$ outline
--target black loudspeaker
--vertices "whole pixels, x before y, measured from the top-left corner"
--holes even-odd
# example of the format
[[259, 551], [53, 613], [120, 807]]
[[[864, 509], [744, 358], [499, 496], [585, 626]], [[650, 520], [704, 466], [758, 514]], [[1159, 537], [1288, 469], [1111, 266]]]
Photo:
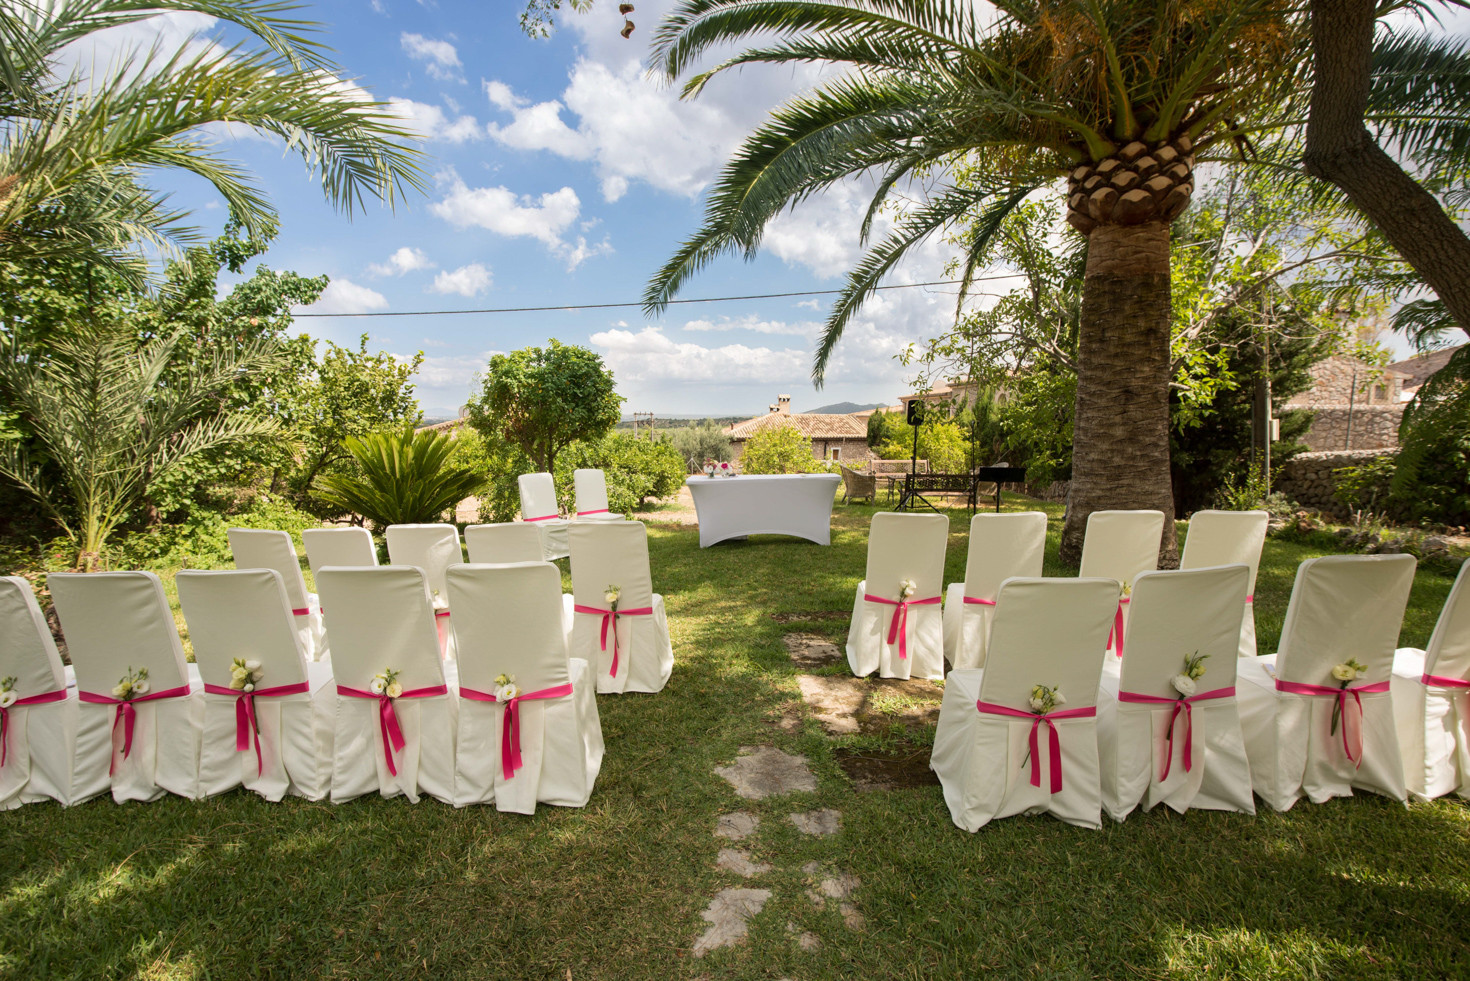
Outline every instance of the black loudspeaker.
[[921, 426], [924, 420], [924, 400], [920, 399], [909, 399], [906, 405], [906, 420], [908, 425], [913, 426]]

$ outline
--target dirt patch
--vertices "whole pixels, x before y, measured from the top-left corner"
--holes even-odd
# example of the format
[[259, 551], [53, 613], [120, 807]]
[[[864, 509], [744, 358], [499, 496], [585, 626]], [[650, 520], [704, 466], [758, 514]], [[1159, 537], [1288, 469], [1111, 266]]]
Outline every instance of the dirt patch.
[[803, 699], [830, 735], [888, 732], [895, 723], [907, 729], [919, 730], [936, 725], [943, 692], [930, 681], [809, 675], [804, 674], [797, 677]]
[[890, 754], [864, 750], [837, 749], [833, 752], [837, 763], [853, 783], [855, 790], [859, 792], [913, 788], [939, 784], [937, 774], [929, 767], [930, 749], [924, 746], [906, 754]]
[[816, 634], [795, 632], [786, 634], [782, 638], [792, 660], [798, 667], [810, 669], [838, 663], [844, 658], [842, 652], [826, 638]]
[[844, 611], [822, 610], [785, 613], [774, 613], [770, 614], [771, 619], [779, 623], [785, 623], [807, 621], [825, 621], [850, 619], [851, 611]]

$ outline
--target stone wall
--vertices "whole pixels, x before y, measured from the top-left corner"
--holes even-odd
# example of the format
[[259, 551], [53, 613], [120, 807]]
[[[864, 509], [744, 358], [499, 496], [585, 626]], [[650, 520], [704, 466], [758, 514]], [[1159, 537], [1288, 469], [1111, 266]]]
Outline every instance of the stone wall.
[[1302, 505], [1341, 518], [1349, 517], [1348, 509], [1336, 500], [1333, 471], [1343, 467], [1358, 466], [1379, 457], [1395, 455], [1396, 451], [1368, 450], [1357, 450], [1302, 453], [1286, 462], [1273, 484], [1273, 489]]
[[1314, 414], [1311, 426], [1302, 441], [1313, 451], [1328, 452], [1347, 450], [1373, 450], [1392, 449], [1398, 447], [1398, 429], [1405, 405], [1358, 405], [1349, 410], [1346, 406], [1310, 406]]
[[1313, 387], [1287, 401], [1287, 407], [1346, 406], [1351, 402], [1355, 405], [1393, 405], [1399, 403], [1403, 374], [1389, 369], [1371, 366], [1359, 360], [1344, 356], [1333, 356], [1309, 367]]

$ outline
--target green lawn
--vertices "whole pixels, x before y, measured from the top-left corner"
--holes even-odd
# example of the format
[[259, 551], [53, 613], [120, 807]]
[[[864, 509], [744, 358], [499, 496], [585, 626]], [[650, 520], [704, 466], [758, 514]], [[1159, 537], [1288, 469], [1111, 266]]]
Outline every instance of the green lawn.
[[[0, 977], [621, 979], [710, 978], [1234, 977], [1414, 978], [1470, 975], [1470, 809], [1456, 799], [1405, 807], [1368, 796], [1258, 816], [1154, 811], [1092, 833], [1045, 818], [1003, 819], [970, 836], [951, 825], [937, 786], [858, 793], [837, 763], [838, 748], [916, 756], [932, 741], [932, 728], [886, 730], [832, 740], [809, 718], [787, 727], [799, 695], [781, 635], [793, 629], [843, 640], [847, 619], [770, 616], [849, 610], [862, 571], [870, 506], [838, 508], [831, 548], [766, 536], [701, 552], [694, 528], [650, 527], [654, 581], [667, 603], [678, 665], [664, 693], [599, 699], [608, 752], [590, 805], [581, 812], [544, 808], [533, 818], [368, 797], [346, 805], [263, 802], [241, 791], [215, 799], [118, 806], [105, 799], [65, 811], [43, 804], [0, 814], [6, 858], [0, 869]], [[807, 755], [818, 777], [818, 791], [748, 803], [710, 771], [760, 742]], [[698, 915], [718, 890], [739, 885], [774, 891], [743, 945], [694, 960], [688, 950], [705, 925]], [[1295, 567], [1308, 549], [1270, 542], [1255, 591], [1263, 651], [1277, 639]], [[716, 817], [741, 808], [763, 817], [748, 849], [774, 870], [749, 881], [716, 869]], [[867, 924], [859, 933], [846, 928], [835, 904], [813, 905], [804, 863], [860, 878], [854, 899]], [[1420, 572], [1401, 642], [1423, 646], [1452, 581], [1443, 574]], [[833, 838], [802, 837], [784, 816], [816, 807], [839, 808], [843, 827]], [[968, 515], [954, 511], [947, 580], [963, 575]], [[816, 934], [820, 949], [799, 951], [787, 924]], [[1056, 574], [1057, 508], [1046, 569]]]

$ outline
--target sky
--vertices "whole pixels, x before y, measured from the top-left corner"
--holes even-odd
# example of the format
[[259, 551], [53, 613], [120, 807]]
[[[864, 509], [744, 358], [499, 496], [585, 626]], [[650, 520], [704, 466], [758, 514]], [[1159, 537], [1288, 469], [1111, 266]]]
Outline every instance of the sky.
[[[594, 349], [613, 372], [625, 414], [653, 411], [657, 416], [758, 415], [784, 393], [798, 412], [834, 402], [891, 403], [911, 388], [914, 374], [896, 359], [905, 348], [942, 333], [954, 319], [954, 286], [919, 286], [879, 292], [847, 327], [819, 392], [810, 379], [813, 344], [834, 298], [822, 295], [671, 305], [661, 317], [647, 318], [637, 304], [649, 279], [701, 222], [704, 193], [733, 149], [773, 108], [824, 79], [824, 68], [751, 67], [719, 77], [693, 102], [643, 70], [653, 29], [674, 0], [635, 0], [634, 33], [624, 40], [616, 2], [598, 0], [590, 14], [563, 13], [551, 39], [530, 39], [518, 28], [519, 0], [316, 0], [301, 15], [319, 23], [345, 79], [395, 108], [424, 140], [427, 191], [389, 209], [372, 203], [349, 218], [330, 207], [298, 158], [285, 154], [280, 143], [240, 131], [222, 139], [222, 151], [254, 170], [282, 218], [280, 234], [260, 261], [271, 268], [332, 278], [325, 295], [296, 321], [296, 331], [354, 346], [365, 332], [370, 346], [405, 358], [423, 352], [415, 392], [427, 417], [449, 417], [466, 401], [491, 355], [556, 340]], [[860, 181], [838, 185], [772, 222], [754, 262], [734, 256], [717, 261], [685, 283], [680, 299], [837, 290], [862, 251], [857, 234], [870, 186]], [[132, 45], [158, 43], [167, 48], [235, 39], [206, 16], [171, 13], [110, 32], [87, 56], [104, 62]], [[227, 217], [218, 195], [198, 178], [173, 176], [157, 180], [211, 237]], [[943, 281], [953, 248], [933, 237], [884, 281], [895, 286]], [[346, 314], [617, 304], [627, 307], [527, 313], [351, 317]]]

